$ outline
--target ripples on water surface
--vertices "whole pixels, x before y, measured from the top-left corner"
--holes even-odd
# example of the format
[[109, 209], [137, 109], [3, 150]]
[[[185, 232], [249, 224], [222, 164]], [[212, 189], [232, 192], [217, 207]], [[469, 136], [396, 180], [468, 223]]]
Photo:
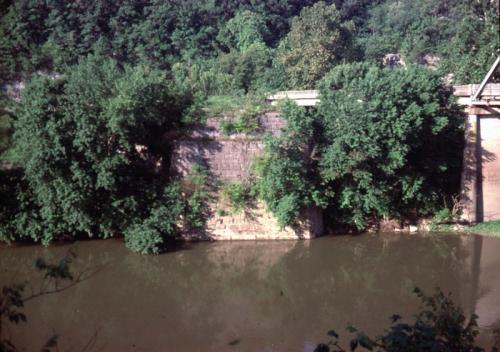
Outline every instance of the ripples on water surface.
[[[474, 309], [479, 315], [484, 340], [494, 327], [500, 327], [500, 239], [473, 236], [461, 237], [454, 235], [417, 236], [377, 235], [326, 237], [310, 241], [225, 242], [193, 244], [159, 256], [142, 256], [129, 252], [119, 240], [81, 242], [75, 247], [78, 255], [74, 270], [99, 270], [91, 278], [61, 293], [43, 297], [29, 302], [26, 308], [28, 323], [9, 330], [13, 339], [20, 347], [37, 350], [54, 331], [61, 335], [60, 350], [80, 350], [97, 333], [95, 351], [312, 351], [318, 342], [326, 341], [326, 331], [333, 328], [347, 337], [346, 326], [352, 324], [369, 333], [380, 333], [389, 323], [388, 317], [394, 313], [410, 318], [420, 303], [411, 291], [417, 286], [429, 292], [436, 286], [453, 293], [454, 299], [469, 313]], [[68, 251], [68, 246], [41, 247], [37, 246], [0, 247], [0, 284], [29, 280], [36, 283], [40, 276], [32, 264], [38, 256], [53, 261]]]

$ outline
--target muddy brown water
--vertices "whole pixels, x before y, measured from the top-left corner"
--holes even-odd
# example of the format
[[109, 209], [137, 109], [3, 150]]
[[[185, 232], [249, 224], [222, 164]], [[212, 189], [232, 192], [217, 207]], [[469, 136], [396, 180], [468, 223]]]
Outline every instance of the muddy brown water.
[[[493, 329], [500, 327], [500, 239], [475, 236], [437, 234], [425, 236], [411, 235], [380, 234], [374, 235], [324, 237], [310, 241], [223, 242], [190, 244], [159, 256], [142, 256], [129, 252], [120, 240], [88, 241], [73, 246], [78, 255], [72, 270], [93, 273], [88, 279], [62, 292], [30, 301], [24, 309], [29, 322], [15, 327], [9, 326], [6, 333], [18, 346], [27, 350], [39, 350], [44, 341], [56, 331], [60, 336], [60, 350], [82, 351], [89, 342], [92, 351], [313, 351], [317, 343], [327, 341], [326, 331], [334, 329], [346, 339], [349, 335], [345, 329], [350, 324], [370, 334], [378, 334], [389, 325], [389, 317], [396, 312], [409, 321], [420, 303], [412, 292], [415, 285], [431, 293], [436, 286], [452, 293], [454, 299], [468, 313], [474, 311], [478, 314], [481, 333], [480, 342], [487, 347]], [[35, 287], [40, 281], [40, 275], [33, 265], [35, 259], [57, 260], [68, 251], [68, 244], [45, 248], [38, 246], [0, 247], [0, 285], [29, 280]]]

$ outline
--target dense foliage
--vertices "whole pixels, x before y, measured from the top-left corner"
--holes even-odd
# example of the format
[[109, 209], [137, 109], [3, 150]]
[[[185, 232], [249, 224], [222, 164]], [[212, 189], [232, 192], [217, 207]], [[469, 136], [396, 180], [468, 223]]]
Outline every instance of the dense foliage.
[[354, 24], [350, 21], [342, 21], [341, 15], [334, 4], [328, 6], [323, 2], [318, 2], [313, 6], [303, 9], [298, 17], [293, 19], [290, 31], [281, 43], [278, 52], [277, 60], [284, 68], [286, 80], [286, 85], [292, 89], [314, 88], [316, 83], [320, 79], [333, 67], [341, 62], [352, 61], [356, 58], [355, 53], [355, 47], [352, 42]]
[[[189, 97], [180, 92], [167, 80], [162, 72], [139, 66], [120, 69], [113, 60], [91, 56], [83, 61], [68, 74], [59, 79], [37, 78], [25, 89], [15, 123], [14, 141], [19, 159], [24, 167], [23, 189], [17, 193], [17, 207], [8, 206], [12, 217], [2, 221], [1, 234], [3, 239], [11, 239], [13, 226], [17, 235], [46, 243], [64, 234], [72, 237], [84, 234], [88, 236], [106, 237], [124, 233], [129, 247], [142, 252], [158, 251], [165, 234], [173, 233], [182, 207], [178, 186], [170, 182], [168, 174], [169, 164], [168, 141], [162, 137], [165, 131], [179, 126], [189, 104]], [[13, 202], [12, 197], [1, 198]]]
[[430, 214], [442, 207], [458, 188], [462, 162], [463, 120], [459, 107], [455, 104], [450, 89], [444, 86], [438, 75], [424, 68], [412, 67], [401, 69], [382, 68], [366, 64], [339, 65], [326, 75], [320, 85], [321, 101], [317, 110], [307, 111], [303, 108], [287, 105], [281, 110], [288, 123], [281, 137], [272, 139], [267, 145], [267, 156], [259, 181], [262, 197], [283, 225], [292, 224], [303, 207], [313, 204], [328, 208], [328, 213], [335, 222], [353, 226], [360, 230], [365, 229], [371, 221], [386, 217], [410, 218]]
[[305, 207], [313, 205], [325, 207], [324, 196], [316, 187], [315, 177], [317, 172], [314, 161], [311, 157], [311, 140], [314, 135], [314, 120], [312, 111], [308, 111], [304, 108], [299, 107], [290, 101], [286, 101], [281, 109], [282, 116], [286, 119], [287, 124], [278, 138], [270, 137], [266, 140], [265, 153], [264, 157], [258, 161], [254, 167], [257, 177], [257, 187], [260, 198], [264, 200], [277, 219], [281, 227], [293, 224]]
[[442, 84], [439, 76], [427, 70], [416, 67], [405, 69], [383, 69], [367, 64], [354, 64], [335, 67], [321, 82], [321, 103], [319, 107], [324, 134], [324, 139], [319, 168], [323, 185], [335, 193], [330, 203], [337, 212], [337, 218], [363, 229], [369, 217], [425, 215], [444, 205], [444, 197], [450, 197], [457, 189], [460, 181], [462, 153], [462, 129], [464, 120], [450, 90]]
[[417, 63], [437, 67], [442, 75], [451, 73], [454, 77], [454, 83], [465, 84], [480, 81], [494, 60], [499, 41], [498, 15], [496, 11], [498, 2], [496, 0], [466, 1], [457, 0], [449, 1], [421, 0], [417, 2], [409, 0], [380, 1], [380, 5], [372, 7], [369, 11], [370, 14], [363, 34], [359, 36], [359, 42], [364, 49], [366, 60], [380, 60], [385, 54], [399, 52], [407, 63]]
[[[129, 248], [142, 253], [157, 253], [182, 219], [188, 227], [197, 228], [204, 224], [206, 194], [202, 182], [193, 182], [190, 189], [177, 182], [170, 173], [170, 135], [191, 127], [192, 122], [200, 122], [201, 107], [227, 112], [219, 103], [242, 102], [228, 105], [235, 118], [221, 121], [225, 134], [255, 132], [262, 109], [256, 98], [278, 89], [321, 88], [322, 102], [318, 109], [309, 111], [287, 104], [282, 112], [289, 125], [280, 137], [267, 139], [265, 156], [258, 163], [256, 190], [283, 226], [294, 223], [304, 207], [315, 205], [327, 209], [335, 221], [362, 229], [381, 216], [417, 216], [433, 213], [456, 188], [462, 137], [459, 115], [439, 77], [448, 77], [454, 83], [469, 83], [480, 79], [494, 58], [498, 40], [498, 16], [495, 12], [495, 0], [375, 0], [275, 0], [267, 1], [119, 0], [67, 1], [9, 0], [0, 2], [0, 82], [17, 99], [14, 87], [26, 87], [13, 114], [2, 95], [0, 105], [0, 160], [14, 161], [22, 170], [5, 170], [0, 173], [0, 240], [29, 239], [46, 243], [61, 237], [124, 235]], [[406, 69], [381, 69], [384, 56], [399, 53]]]
[[438, 57], [442, 74], [453, 73], [458, 83], [479, 79], [493, 59], [498, 43], [498, 16], [495, 12], [496, 0], [424, 0], [416, 2], [411, 0], [338, 0], [318, 1], [314, 0], [230, 1], [194, 1], [188, 0], [168, 1], [102, 0], [69, 2], [58, 0], [42, 2], [35, 0], [6, 1], [0, 3], [0, 76], [2, 80], [26, 77], [36, 70], [61, 72], [87, 54], [94, 53], [114, 58], [121, 63], [142, 64], [167, 70], [175, 65], [181, 66], [188, 76], [199, 75], [216, 80], [210, 85], [215, 86], [225, 82], [221, 88], [227, 92], [252, 89], [312, 86], [334, 65], [343, 61], [364, 60], [380, 60], [386, 53], [401, 53], [407, 63], [425, 63], [427, 54]]

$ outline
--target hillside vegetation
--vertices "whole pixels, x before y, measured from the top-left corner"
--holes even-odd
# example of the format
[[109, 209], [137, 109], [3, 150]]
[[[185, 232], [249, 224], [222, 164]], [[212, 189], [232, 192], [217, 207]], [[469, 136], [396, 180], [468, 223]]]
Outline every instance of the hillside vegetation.
[[498, 26], [495, 0], [336, 0], [332, 1], [292, 0], [251, 1], [247, 0], [225, 1], [160, 0], [140, 1], [135, 0], [51, 1], [28, 0], [6, 1], [0, 3], [0, 77], [4, 80], [27, 77], [37, 70], [63, 72], [82, 58], [91, 53], [113, 58], [120, 64], [141, 64], [168, 71], [171, 75], [196, 86], [206, 94], [247, 92], [264, 89], [315, 88], [315, 82], [337, 64], [356, 61], [370, 61], [379, 63], [387, 53], [400, 53], [406, 63], [425, 63], [432, 55], [440, 60], [436, 65], [442, 74], [454, 73], [456, 84], [480, 80], [494, 57], [498, 44]]
[[[255, 129], [255, 115], [261, 111], [259, 99], [270, 91], [319, 88], [322, 102], [317, 108], [308, 111], [286, 103], [282, 115], [289, 123], [281, 137], [267, 140], [265, 154], [257, 164], [250, 195], [262, 198], [283, 227], [294, 223], [304, 208], [313, 205], [323, 208], [330, 221], [363, 230], [384, 216], [412, 218], [431, 215], [446, 204], [457, 190], [461, 164], [463, 121], [446, 82], [457, 84], [479, 82], [495, 57], [498, 44], [498, 17], [494, 0], [337, 0], [333, 1], [293, 0], [248, 1], [135, 0], [43, 1], [34, 0], [0, 1], [0, 79], [4, 87], [0, 123], [0, 157], [19, 167], [0, 172], [0, 239], [6, 241], [25, 239], [46, 243], [63, 238], [124, 236], [128, 247], [142, 253], [158, 253], [178, 230], [179, 223], [191, 229], [203, 227], [208, 176], [200, 167], [183, 183], [170, 174], [171, 138], [203, 122], [207, 114], [236, 110], [238, 119], [224, 128], [227, 134]], [[396, 67], [383, 67], [389, 56], [399, 58]], [[25, 85], [21, 93], [14, 88]]]

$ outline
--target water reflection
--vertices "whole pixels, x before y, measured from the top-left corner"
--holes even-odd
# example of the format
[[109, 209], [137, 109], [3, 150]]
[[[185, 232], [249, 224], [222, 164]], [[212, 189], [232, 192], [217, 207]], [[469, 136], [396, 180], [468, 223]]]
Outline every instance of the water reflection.
[[[39, 347], [44, 339], [54, 331], [61, 333], [61, 346], [76, 349], [85, 344], [96, 330], [98, 334], [97, 349], [132, 351], [285, 351], [311, 351], [318, 341], [323, 341], [327, 330], [334, 328], [341, 332], [350, 323], [370, 333], [379, 333], [388, 323], [388, 317], [396, 312], [408, 318], [415, 312], [418, 302], [411, 290], [417, 285], [428, 292], [437, 286], [454, 293], [455, 300], [469, 312], [476, 308], [485, 331], [499, 324], [500, 288], [498, 283], [500, 264], [500, 239], [438, 235], [425, 237], [391, 235], [326, 237], [312, 241], [238, 242], [203, 243], [162, 255], [145, 257], [128, 252], [118, 240], [79, 243], [76, 270], [90, 267], [103, 269], [90, 279], [60, 294], [42, 298], [27, 305], [28, 325], [11, 330], [14, 340], [31, 350]], [[57, 258], [67, 250], [64, 246], [48, 248], [32, 247], [0, 248], [0, 282], [13, 282], [25, 278], [34, 281], [38, 274], [33, 269], [33, 261], [38, 255], [46, 259]]]

